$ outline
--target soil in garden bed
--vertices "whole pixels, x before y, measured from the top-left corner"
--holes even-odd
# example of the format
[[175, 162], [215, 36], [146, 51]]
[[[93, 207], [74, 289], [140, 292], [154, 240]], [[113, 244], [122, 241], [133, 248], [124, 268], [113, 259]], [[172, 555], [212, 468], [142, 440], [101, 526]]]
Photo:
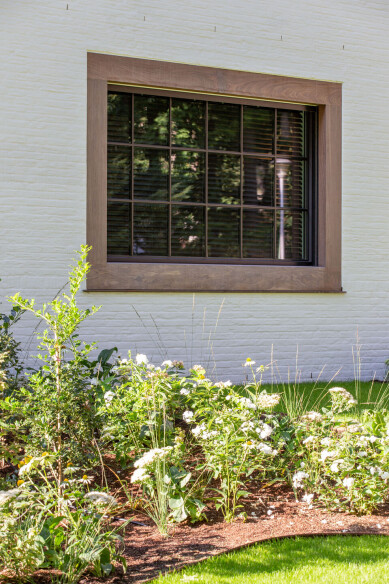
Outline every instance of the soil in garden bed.
[[[125, 545], [124, 555], [129, 569], [125, 575], [118, 569], [112, 577], [102, 580], [89, 576], [84, 576], [79, 584], [127, 584], [148, 582], [162, 574], [222, 553], [257, 542], [273, 538], [298, 535], [361, 534], [374, 534], [389, 535], [389, 504], [382, 506], [374, 515], [359, 517], [350, 514], [330, 512], [310, 506], [303, 502], [296, 502], [293, 491], [285, 485], [275, 484], [262, 487], [254, 481], [246, 487], [252, 493], [243, 502], [247, 520], [239, 519], [230, 524], [224, 523], [221, 514], [211, 508], [207, 509], [208, 521], [195, 524], [185, 523], [172, 527], [170, 537], [165, 538], [160, 535], [152, 521], [146, 516], [136, 510], [125, 514], [121, 512], [112, 518], [112, 527], [119, 526], [123, 519], [132, 519], [135, 523], [130, 523], [123, 534]], [[113, 473], [107, 472], [107, 477], [111, 492], [124, 504], [127, 499], [117, 492], [120, 485]], [[32, 581], [37, 584], [47, 584], [51, 583], [50, 572], [42, 570], [36, 573]], [[106, 466], [118, 470], [112, 459]], [[138, 494], [138, 487], [130, 486], [134, 496]], [[119, 476], [128, 479], [126, 471], [119, 471]]]
[[[117, 574], [104, 582], [111, 584], [120, 582], [131, 583], [141, 583], [157, 577], [160, 573], [164, 573], [221, 553], [262, 540], [277, 537], [314, 534], [382, 534], [389, 535], [389, 505], [384, 506], [372, 516], [359, 517], [342, 513], [332, 513], [316, 508], [311, 508], [305, 503], [296, 502], [292, 491], [286, 487], [273, 485], [252, 494], [245, 502], [244, 509], [248, 515], [247, 521], [237, 520], [231, 524], [225, 524], [220, 516], [214, 513], [207, 522], [192, 525], [188, 524], [175, 526], [168, 538], [161, 537], [152, 522], [142, 514], [132, 514], [133, 519], [146, 525], [129, 524], [125, 534], [125, 554], [128, 565], [128, 571], [126, 575]], [[100, 580], [85, 576], [81, 582], [85, 584], [99, 584]]]

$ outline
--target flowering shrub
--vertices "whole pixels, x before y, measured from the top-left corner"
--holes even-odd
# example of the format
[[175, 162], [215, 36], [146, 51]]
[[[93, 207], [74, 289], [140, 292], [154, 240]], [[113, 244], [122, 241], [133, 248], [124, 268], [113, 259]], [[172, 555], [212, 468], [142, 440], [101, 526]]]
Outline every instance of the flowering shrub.
[[380, 504], [387, 500], [389, 488], [389, 428], [382, 413], [366, 412], [363, 420], [355, 423], [334, 417], [334, 412], [342, 412], [355, 405], [353, 398], [342, 387], [330, 392], [333, 403], [331, 411], [322, 416], [312, 412], [303, 417], [300, 421], [297, 433], [300, 443], [300, 463], [304, 470], [293, 474], [293, 485], [296, 490], [301, 489], [311, 493], [311, 497], [333, 509], [351, 511], [359, 514], [370, 513]]

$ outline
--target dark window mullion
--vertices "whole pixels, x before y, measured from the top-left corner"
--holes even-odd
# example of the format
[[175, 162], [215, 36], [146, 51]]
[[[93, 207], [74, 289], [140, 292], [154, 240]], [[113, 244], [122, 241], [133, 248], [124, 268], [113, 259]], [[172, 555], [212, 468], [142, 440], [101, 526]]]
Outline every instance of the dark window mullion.
[[208, 100], [205, 103], [205, 257], [208, 257], [208, 169], [209, 171], [208, 156]]
[[171, 203], [172, 199], [171, 192], [172, 194], [172, 122], [172, 99], [170, 96], [169, 101], [169, 180], [168, 195], [169, 199], [168, 212], [168, 256], [171, 257], [171, 250], [172, 228], [172, 207]]
[[130, 238], [130, 246], [129, 255], [133, 257], [134, 243], [134, 186], [134, 127], [135, 123], [134, 108], [134, 94], [131, 94], [131, 183], [131, 190], [130, 194], [131, 198], [130, 209], [130, 231], [131, 229]]
[[244, 170], [243, 161], [243, 118], [244, 120], [243, 113], [243, 105], [241, 105], [240, 126], [240, 186], [240, 236], [239, 234], [240, 240], [240, 258], [243, 258], [243, 174]]

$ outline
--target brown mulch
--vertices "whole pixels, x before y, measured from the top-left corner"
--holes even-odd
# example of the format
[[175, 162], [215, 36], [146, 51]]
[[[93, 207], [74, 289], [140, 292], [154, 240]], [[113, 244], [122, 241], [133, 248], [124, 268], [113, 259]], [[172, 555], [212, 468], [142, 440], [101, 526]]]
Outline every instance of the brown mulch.
[[[142, 583], [154, 579], [161, 573], [180, 569], [189, 564], [195, 563], [207, 558], [261, 541], [288, 536], [327, 535], [341, 534], [348, 535], [374, 534], [389, 535], [389, 505], [383, 506], [375, 515], [359, 517], [342, 513], [332, 513], [318, 508], [309, 508], [307, 504], [296, 502], [292, 491], [285, 486], [273, 486], [261, 491], [259, 496], [254, 494], [244, 503], [248, 517], [246, 521], [238, 520], [230, 524], [223, 523], [220, 517], [214, 516], [210, 521], [193, 525], [188, 524], [176, 526], [168, 538], [161, 537], [152, 522], [143, 515], [132, 515], [133, 519], [147, 525], [128, 525], [125, 536], [125, 555], [128, 565], [127, 575], [117, 574], [108, 580], [109, 584], [124, 583]], [[102, 582], [91, 577], [82, 579], [82, 584], [96, 584]]]

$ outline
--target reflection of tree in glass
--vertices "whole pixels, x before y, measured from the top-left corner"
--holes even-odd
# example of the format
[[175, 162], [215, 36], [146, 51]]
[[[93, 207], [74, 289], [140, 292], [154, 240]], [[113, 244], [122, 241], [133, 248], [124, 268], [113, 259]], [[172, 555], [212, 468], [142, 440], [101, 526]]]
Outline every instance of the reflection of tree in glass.
[[240, 204], [240, 157], [223, 154], [210, 154], [208, 158], [208, 200], [213, 203], [232, 204]]
[[130, 105], [131, 95], [124, 93], [108, 93], [108, 141], [127, 142], [131, 140]]
[[199, 202], [204, 202], [205, 186], [205, 173], [204, 169], [205, 157], [203, 153], [188, 151], [176, 151], [172, 153], [171, 160], [172, 200]]
[[139, 143], [157, 144], [168, 145], [169, 121], [169, 101], [167, 98], [141, 95], [134, 95], [134, 133], [135, 141]]
[[205, 140], [205, 102], [196, 100], [174, 99], [172, 101], [172, 144], [179, 146], [183, 146], [195, 148], [204, 148]]
[[107, 159], [107, 190], [109, 198], [117, 197], [120, 198], [130, 198], [130, 172], [131, 164], [130, 160], [131, 152], [131, 148], [116, 146], [108, 146]]
[[250, 209], [245, 209], [243, 216], [243, 257], [250, 258], [272, 258], [274, 253], [273, 250], [273, 235], [274, 215], [273, 211]]
[[240, 257], [240, 209], [231, 209], [220, 207], [211, 207], [208, 212], [208, 248], [210, 257]]
[[204, 207], [183, 207], [174, 205], [172, 208], [172, 256], [186, 256], [199, 257], [204, 256]]
[[208, 106], [208, 145], [209, 149], [226, 150], [240, 152], [240, 106], [235, 104], [219, 103], [214, 103], [210, 102]]
[[136, 198], [159, 200], [168, 200], [169, 175], [169, 168], [168, 151], [164, 150], [135, 148], [134, 153], [134, 194]]
[[133, 255], [168, 256], [167, 236], [168, 232], [168, 206], [159, 204], [153, 205], [134, 203], [134, 218]]
[[109, 255], [129, 255], [130, 249], [130, 205], [122, 203], [109, 202], [107, 212], [107, 250]]

